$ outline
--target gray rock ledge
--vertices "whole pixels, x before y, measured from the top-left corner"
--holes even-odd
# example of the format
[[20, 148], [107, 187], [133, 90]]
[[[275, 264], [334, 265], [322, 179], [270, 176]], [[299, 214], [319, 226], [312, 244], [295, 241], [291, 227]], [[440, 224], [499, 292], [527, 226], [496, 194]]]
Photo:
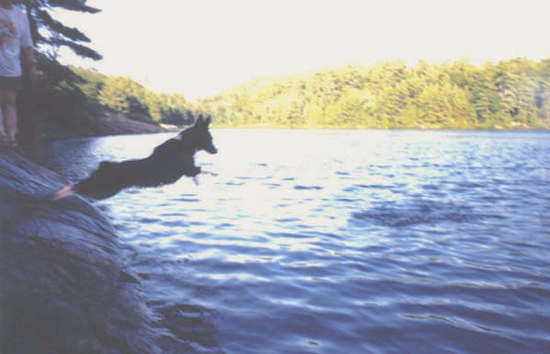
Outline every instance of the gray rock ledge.
[[150, 313], [140, 295], [140, 284], [124, 270], [124, 255], [129, 253], [119, 243], [114, 229], [95, 207], [76, 195], [54, 203], [45, 198], [64, 183], [59, 176], [6, 148], [0, 147], [0, 353], [43, 353], [155, 353], [159, 351], [154, 342], [154, 332]]

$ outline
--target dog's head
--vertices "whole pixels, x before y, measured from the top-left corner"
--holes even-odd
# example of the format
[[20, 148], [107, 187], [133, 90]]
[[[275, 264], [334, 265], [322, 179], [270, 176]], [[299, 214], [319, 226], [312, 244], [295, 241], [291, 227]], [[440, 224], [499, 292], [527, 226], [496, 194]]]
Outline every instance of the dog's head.
[[213, 144], [212, 137], [209, 131], [209, 125], [211, 122], [211, 117], [209, 116], [205, 119], [200, 114], [194, 126], [187, 129], [178, 134], [178, 137], [186, 147], [191, 148], [197, 151], [200, 150], [204, 150], [212, 154], [217, 153], [217, 149]]

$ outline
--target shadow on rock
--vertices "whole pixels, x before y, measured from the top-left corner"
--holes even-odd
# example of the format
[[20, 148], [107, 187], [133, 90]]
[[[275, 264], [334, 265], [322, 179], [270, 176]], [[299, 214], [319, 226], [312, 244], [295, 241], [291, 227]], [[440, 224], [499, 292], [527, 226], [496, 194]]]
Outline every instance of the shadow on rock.
[[155, 332], [151, 325], [151, 316], [140, 295], [139, 280], [124, 270], [124, 253], [111, 226], [94, 207], [79, 197], [73, 197], [57, 202], [48, 201], [46, 197], [64, 183], [58, 176], [11, 151], [0, 147], [0, 353], [155, 353], [160, 351], [154, 344]]

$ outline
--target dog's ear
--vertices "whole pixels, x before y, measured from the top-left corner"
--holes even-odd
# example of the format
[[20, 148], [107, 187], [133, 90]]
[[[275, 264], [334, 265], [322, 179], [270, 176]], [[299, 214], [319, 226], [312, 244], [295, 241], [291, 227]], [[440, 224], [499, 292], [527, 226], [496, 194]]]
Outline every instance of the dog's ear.
[[201, 113], [197, 118], [195, 122], [195, 127], [200, 127], [205, 125], [205, 121]]
[[211, 119], [212, 121], [210, 114], [205, 120], [206, 125], [209, 126], [211, 122]]

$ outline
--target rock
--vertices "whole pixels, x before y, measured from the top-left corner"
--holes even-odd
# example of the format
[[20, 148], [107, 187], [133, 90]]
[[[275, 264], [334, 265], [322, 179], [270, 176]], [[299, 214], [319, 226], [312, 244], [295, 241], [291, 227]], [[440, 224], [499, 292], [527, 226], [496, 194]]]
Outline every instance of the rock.
[[108, 135], [131, 134], [139, 134], [152, 133], [165, 132], [170, 130], [160, 126], [130, 119], [119, 113], [108, 110], [106, 110], [103, 119], [98, 120], [95, 135]]
[[47, 199], [48, 195], [64, 184], [61, 178], [54, 173], [37, 165], [13, 151], [0, 147], [0, 353], [155, 353], [159, 351], [154, 342], [154, 331], [151, 325], [151, 316], [140, 294], [139, 281], [124, 268], [126, 251], [119, 243], [114, 229], [97, 209], [80, 197], [76, 196], [53, 202]]

